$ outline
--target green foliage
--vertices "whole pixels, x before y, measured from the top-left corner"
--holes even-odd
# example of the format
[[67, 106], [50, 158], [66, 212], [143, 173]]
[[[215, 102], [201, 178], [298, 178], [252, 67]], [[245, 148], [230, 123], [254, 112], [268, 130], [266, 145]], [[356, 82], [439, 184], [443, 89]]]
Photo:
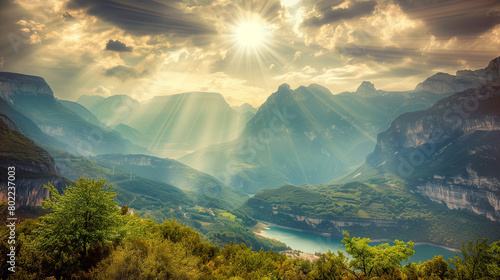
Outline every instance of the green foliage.
[[349, 233], [345, 233], [345, 237], [342, 241], [346, 247], [346, 252], [354, 258], [348, 264], [355, 270], [351, 271], [354, 275], [356, 270], [360, 270], [365, 276], [369, 277], [373, 274], [380, 277], [383, 275], [391, 275], [398, 269], [402, 267], [402, 261], [408, 261], [410, 256], [414, 254], [414, 243], [410, 241], [406, 244], [404, 242], [397, 240], [394, 241], [394, 245], [391, 246], [387, 243], [380, 244], [374, 247], [368, 245], [370, 238], [351, 238]]
[[498, 241], [490, 245], [487, 244], [488, 239], [483, 239], [477, 238], [474, 245], [472, 241], [463, 244], [461, 250], [463, 258], [457, 255], [454, 259], [450, 259], [450, 261], [456, 268], [458, 280], [463, 280], [468, 279], [472, 280], [479, 279], [500, 279], [500, 246]]
[[[280, 225], [302, 229], [342, 233], [328, 220], [354, 222], [351, 226], [344, 226], [341, 230], [348, 231], [359, 236], [369, 236], [373, 238], [387, 238], [396, 239], [404, 237], [416, 241], [436, 243], [458, 248], [463, 240], [471, 240], [481, 236], [496, 240], [500, 238], [500, 223], [491, 221], [487, 218], [465, 210], [450, 210], [445, 205], [433, 202], [415, 193], [403, 182], [393, 179], [387, 179], [372, 183], [354, 182], [334, 185], [294, 186], [285, 186], [275, 189], [264, 190], [249, 199], [239, 210], [253, 217]], [[325, 221], [313, 227], [303, 219], [295, 219], [289, 215], [296, 215]], [[376, 225], [379, 221], [391, 227], [388, 232], [387, 227]], [[365, 226], [356, 225], [357, 222]]]
[[43, 202], [43, 208], [50, 209], [52, 212], [42, 217], [40, 225], [36, 230], [37, 239], [35, 244], [41, 251], [50, 252], [57, 256], [72, 264], [79, 263], [84, 268], [90, 265], [88, 256], [89, 250], [93, 250], [98, 246], [105, 246], [119, 237], [117, 229], [121, 222], [118, 205], [113, 199], [116, 194], [112, 192], [109, 186], [104, 189], [106, 182], [102, 181], [87, 180], [83, 178], [74, 182], [74, 186], [67, 186], [63, 196], [50, 184], [46, 187], [52, 196]]
[[310, 274], [312, 279], [325, 279], [338, 280], [342, 279], [347, 276], [348, 268], [348, 262], [347, 258], [343, 253], [339, 251], [337, 256], [329, 250], [326, 254], [322, 254], [319, 259], [314, 262], [313, 269]]
[[206, 240], [216, 245], [223, 246], [226, 244], [239, 244], [244, 243], [255, 250], [259, 250], [262, 248], [265, 250], [275, 250], [279, 251], [288, 249], [288, 247], [283, 243], [279, 241], [256, 236], [249, 228], [241, 224], [238, 220], [239, 219], [233, 220], [227, 217], [223, 217], [216, 220], [216, 222], [200, 228], [201, 233], [203, 233]]
[[[164, 221], [161, 225], [151, 219], [129, 214], [127, 205], [119, 208], [113, 200], [114, 195], [104, 181], [94, 181], [82, 179], [68, 187], [64, 194], [60, 194], [49, 185], [52, 196], [43, 205], [52, 212], [34, 220], [29, 219], [16, 226], [16, 273], [11, 273], [6, 270], [0, 272], [1, 279], [205, 279], [295, 279], [299, 280], [326, 279], [358, 280], [371, 279], [404, 280], [441, 279], [500, 279], [500, 241], [490, 244], [484, 239], [479, 239], [474, 243], [470, 242], [462, 248], [463, 259], [458, 256], [452, 261], [456, 270], [440, 256], [420, 264], [411, 263], [401, 268], [401, 263], [408, 260], [413, 253], [414, 243], [395, 240], [391, 245], [386, 243], [371, 247], [367, 238], [352, 237], [347, 232], [343, 240], [348, 254], [328, 252], [319, 256], [312, 256], [314, 261], [290, 258], [283, 254], [263, 249], [255, 251], [244, 243], [219, 247], [203, 241], [209, 235], [220, 241], [236, 243], [242, 236], [252, 244], [258, 244], [240, 223], [241, 219], [234, 214], [216, 216], [212, 225], [220, 230], [206, 226], [208, 233], [202, 235], [188, 226], [182, 225], [175, 220]], [[0, 243], [0, 262], [5, 263], [10, 246], [5, 238]], [[5, 236], [10, 230], [4, 226], [0, 228], [0, 235]], [[204, 213], [206, 209], [196, 208], [197, 213]], [[244, 232], [233, 236], [235, 229]], [[225, 227], [229, 228], [229, 232], [224, 232]]]
[[419, 265], [418, 269], [419, 269], [421, 276], [427, 279], [452, 279], [454, 276], [454, 270], [449, 266], [448, 262], [446, 262], [440, 254], [431, 260], [429, 260]]
[[201, 264], [201, 258], [192, 255], [182, 243], [175, 243], [169, 240], [161, 240], [153, 242], [149, 242], [139, 239], [136, 239], [128, 241], [117, 249], [107, 258], [97, 265], [91, 274], [93, 279], [184, 279], [188, 280], [193, 279], [198, 279], [201, 274], [200, 268]]

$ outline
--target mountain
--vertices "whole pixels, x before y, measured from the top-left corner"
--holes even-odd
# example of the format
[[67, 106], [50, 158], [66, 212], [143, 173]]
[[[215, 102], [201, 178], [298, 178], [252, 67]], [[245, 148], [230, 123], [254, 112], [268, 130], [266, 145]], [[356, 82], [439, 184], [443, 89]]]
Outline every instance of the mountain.
[[488, 82], [479, 88], [469, 89], [444, 98], [428, 109], [403, 114], [394, 120], [389, 128], [378, 135], [376, 148], [367, 158], [365, 163], [335, 181], [336, 182], [346, 182], [356, 180], [371, 180], [378, 177], [399, 177], [406, 181], [411, 190], [438, 202], [446, 204], [450, 209], [466, 209], [485, 216], [492, 220], [500, 221], [500, 176], [498, 172], [500, 165], [500, 85], [499, 58], [492, 60], [485, 71]]
[[388, 127], [393, 119], [401, 113], [428, 108], [442, 96], [427, 92], [389, 92], [378, 90], [369, 82], [363, 82], [356, 92], [346, 92], [334, 95], [327, 89], [319, 85], [313, 84], [307, 87], [302, 86], [293, 90], [286, 84], [281, 85], [258, 110], [254, 117], [249, 121], [239, 137], [231, 142], [205, 148], [178, 159], [195, 168], [211, 174], [229, 185], [240, 188], [249, 193], [255, 193], [260, 189], [278, 187], [284, 184], [317, 184], [326, 182], [343, 172], [347, 167], [361, 163], [375, 146], [376, 140], [374, 136]]
[[42, 78], [14, 73], [0, 72], [0, 98], [4, 99], [15, 110], [21, 113], [37, 125], [40, 130], [50, 136], [63, 143], [64, 147], [59, 146], [55, 148], [71, 151], [76, 151], [78, 154], [87, 155], [107, 153], [124, 153], [145, 152], [145, 149], [132, 144], [124, 139], [116, 132], [104, 127], [99, 126], [85, 120], [76, 113], [66, 107], [55, 99], [52, 91], [49, 86]]
[[133, 143], [143, 147], [149, 147], [150, 142], [144, 134], [138, 130], [131, 127], [127, 125], [121, 123], [113, 127], [113, 131], [114, 130], [121, 134], [125, 139], [127, 139]]
[[83, 119], [93, 124], [101, 126], [105, 125], [94, 115], [87, 109], [83, 106], [75, 102], [64, 100], [58, 99], [56, 100], [70, 110], [76, 113]]
[[171, 159], [165, 159], [144, 155], [102, 155], [90, 158], [95, 162], [103, 167], [127, 174], [138, 176], [161, 182], [174, 186], [187, 193], [192, 197], [194, 202], [198, 205], [223, 209], [232, 209], [242, 204], [248, 197], [245, 193], [226, 185], [209, 175], [191, 168], [181, 163]]
[[130, 173], [106, 168], [87, 158], [78, 156], [72, 154], [59, 152], [54, 154], [54, 159], [59, 170], [62, 175], [71, 180], [75, 180], [81, 177], [98, 180], [106, 180], [107, 184], [113, 186], [118, 194], [116, 199], [120, 205], [128, 205], [132, 209], [139, 211], [144, 215], [151, 215], [159, 220], [173, 218], [182, 219], [182, 214], [169, 210], [187, 206], [194, 206], [192, 199], [181, 190], [174, 186], [161, 182], [138, 176], [131, 176]]
[[254, 115], [257, 111], [257, 108], [254, 108], [251, 104], [245, 103], [238, 106], [232, 106], [231, 108], [237, 112], [241, 114], [245, 114], [249, 112], [250, 113]]
[[87, 108], [101, 121], [107, 125], [112, 126], [116, 125], [124, 121], [128, 117], [131, 112], [139, 106], [139, 102], [136, 100], [126, 95], [116, 95], [101, 99], [97, 98], [97, 100], [100, 100]]
[[415, 90], [432, 92], [438, 94], [450, 93], [463, 91], [472, 88], [477, 88], [498, 76], [498, 67], [500, 58], [496, 58], [490, 62], [490, 63], [486, 68], [473, 71], [469, 70], [460, 70], [456, 72], [456, 75], [452, 75], [445, 73], [438, 73], [428, 78], [423, 82], [416, 86]]
[[[140, 132], [128, 138], [135, 143], [147, 147], [157, 156], [176, 158], [206, 146], [231, 140], [237, 137], [239, 133], [251, 115], [238, 113], [229, 106], [220, 94], [207, 92], [190, 92], [166, 96], [156, 96], [149, 100], [139, 103], [135, 100], [127, 96], [112, 96], [99, 101], [87, 108], [103, 122], [113, 127], [124, 124]], [[130, 133], [130, 129], [121, 126], [120, 130], [126, 130]]]
[[[48, 152], [35, 145], [35, 143], [21, 134], [15, 123], [5, 115], [0, 114], [0, 168], [5, 175], [0, 177], [0, 201], [8, 201], [8, 186], [15, 186], [15, 200], [17, 206], [41, 206], [41, 201], [47, 198], [49, 193], [42, 185], [50, 183], [60, 190], [64, 189], [67, 180], [60, 176], [53, 159]], [[13, 180], [9, 181], [7, 174], [13, 166], [14, 170]]]
[[393, 123], [390, 128], [379, 135], [377, 146], [373, 153], [367, 157], [367, 164], [382, 172], [388, 172], [404, 178], [414, 186], [415, 190], [433, 200], [446, 203], [450, 208], [465, 208], [484, 215], [493, 220], [500, 221], [500, 175], [498, 171], [500, 167], [500, 91], [500, 80], [498, 79], [478, 89], [470, 89], [441, 100], [429, 109], [401, 115]]
[[0, 112], [7, 117], [16, 124], [16, 127], [19, 132], [27, 137], [35, 143], [36, 145], [45, 149], [52, 147], [64, 147], [65, 145], [54, 138], [42, 132], [38, 126], [24, 115], [13, 108], [8, 102], [1, 98], [0, 99]]
[[81, 95], [76, 102], [87, 108], [90, 108], [100, 102], [107, 98], [104, 97], [99, 95]]

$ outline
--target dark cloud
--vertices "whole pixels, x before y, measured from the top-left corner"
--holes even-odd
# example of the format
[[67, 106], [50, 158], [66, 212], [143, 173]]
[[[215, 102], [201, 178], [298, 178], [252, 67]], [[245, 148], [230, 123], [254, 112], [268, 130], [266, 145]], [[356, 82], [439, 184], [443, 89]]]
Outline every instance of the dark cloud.
[[407, 0], [399, 0], [399, 4], [403, 11], [408, 14], [411, 18], [416, 19], [423, 20], [429, 28], [429, 32], [433, 35], [443, 38], [450, 38], [455, 36], [465, 38], [478, 36], [484, 33], [500, 23], [500, 2], [497, 0], [477, 0], [473, 1], [467, 0], [427, 0], [423, 1]]
[[109, 77], [115, 77], [123, 81], [139, 78], [137, 77], [142, 76], [132, 67], [122, 65], [118, 65], [118, 66], [113, 67], [106, 70], [104, 74]]
[[129, 33], [139, 36], [164, 34], [169, 35], [173, 34], [179, 37], [188, 37], [194, 35], [206, 35], [214, 32], [213, 27], [208, 25], [193, 15], [187, 13], [179, 7], [180, 2], [175, 0], [171, 1], [140, 0], [71, 0], [68, 4], [68, 8], [73, 9], [85, 9], [87, 14], [95, 16], [105, 21], [115, 25]]
[[118, 40], [109, 40], [107, 43], [107, 44], [105, 49], [110, 51], [121, 52], [132, 52], [132, 49], [134, 49], [130, 46], [126, 46], [126, 44], [121, 42]]
[[344, 57], [357, 59], [368, 60], [379, 62], [395, 63], [400, 61], [405, 58], [412, 57], [418, 57], [422, 55], [419, 49], [415, 48], [407, 48], [387, 47], [365, 46], [358, 46], [354, 44], [347, 44], [347, 45], [336, 48], [338, 52], [342, 54]]
[[334, 8], [345, 1], [325, 1], [323, 0], [315, 4], [315, 10], [320, 12], [320, 16], [309, 18], [304, 21], [303, 24], [304, 27], [311, 26], [316, 27], [331, 23], [349, 19], [357, 18], [366, 15], [371, 14], [374, 10], [377, 3], [375, 1], [359, 2], [355, 2], [351, 4], [348, 8]]
[[9, 67], [17, 64], [15, 63], [34, 51], [34, 45], [29, 43], [30, 34], [20, 30], [24, 27], [16, 23], [21, 20], [27, 20], [31, 15], [29, 12], [21, 8], [15, 1], [9, 0], [0, 1], [0, 57], [3, 57], [5, 71], [12, 68]]
[[76, 19], [68, 12], [67, 12], [63, 14], [63, 16], [66, 20], [67, 21], [73, 21]]

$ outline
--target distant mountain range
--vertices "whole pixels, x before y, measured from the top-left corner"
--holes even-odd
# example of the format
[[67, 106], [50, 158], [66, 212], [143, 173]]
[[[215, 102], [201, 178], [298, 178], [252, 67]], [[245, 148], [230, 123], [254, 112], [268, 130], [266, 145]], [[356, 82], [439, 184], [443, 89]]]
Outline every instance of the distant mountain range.
[[213, 175], [226, 183], [250, 193], [255, 193], [262, 189], [278, 187], [284, 184], [316, 184], [326, 182], [344, 172], [348, 167], [360, 164], [376, 145], [375, 135], [389, 127], [392, 120], [402, 113], [428, 108], [443, 96], [428, 92], [409, 91], [405, 92], [389, 92], [375, 89], [374, 85], [364, 81], [355, 92], [346, 92], [334, 95], [327, 89], [319, 85], [313, 84], [307, 87], [302, 86], [293, 90], [286, 84], [280, 86], [277, 92], [273, 93], [259, 109], [256, 114], [246, 125], [240, 136], [232, 142], [211, 146], [180, 158], [182, 162]]
[[85, 106], [100, 120], [107, 125], [115, 127], [123, 136], [137, 144], [148, 148], [153, 155], [176, 158], [185, 154], [209, 145], [225, 142], [236, 138], [248, 120], [253, 116], [252, 112], [254, 108], [247, 104], [234, 110], [229, 106], [221, 95], [217, 93], [199, 92], [190, 92], [166, 96], [157, 96], [147, 101], [141, 103], [125, 95], [118, 95], [105, 98], [98, 96], [82, 96], [77, 102]]
[[[83, 155], [93, 155], [107, 153], [143, 153], [147, 150], [134, 144], [124, 139], [118, 132], [91, 122], [96, 120], [91, 117], [88, 122], [78, 114], [56, 100], [50, 87], [42, 78], [13, 73], [4, 72], [0, 72], [0, 98], [4, 100], [10, 108], [5, 114], [15, 120], [17, 115], [21, 114], [28, 118], [31, 122], [35, 123], [42, 132], [52, 137], [64, 145], [59, 145], [52, 141], [44, 142], [45, 145], [55, 145], [53, 148], [64, 150]], [[31, 125], [24, 121], [17, 123], [21, 131], [29, 131], [29, 127], [24, 128], [25, 125]]]

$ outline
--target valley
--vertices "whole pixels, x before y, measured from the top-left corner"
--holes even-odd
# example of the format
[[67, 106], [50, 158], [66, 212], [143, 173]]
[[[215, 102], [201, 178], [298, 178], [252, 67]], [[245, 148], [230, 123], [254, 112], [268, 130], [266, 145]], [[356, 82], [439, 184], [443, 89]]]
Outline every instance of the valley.
[[[317, 83], [293, 89], [284, 83], [257, 110], [250, 105], [231, 108], [221, 95], [214, 93], [192, 92], [169, 96], [160, 96], [141, 102], [126, 96], [82, 96], [77, 102], [55, 99], [52, 91], [42, 78], [10, 73], [0, 73], [0, 93], [2, 141], [1, 154], [5, 163], [17, 165], [24, 188], [18, 191], [19, 203], [29, 213], [44, 214], [40, 204], [50, 196], [44, 185], [51, 183], [60, 191], [81, 178], [104, 180], [117, 191], [115, 202], [133, 213], [157, 222], [177, 221], [198, 231], [202, 238], [217, 246], [243, 243], [255, 250], [299, 250], [309, 253], [322, 252], [339, 248], [341, 236], [346, 232], [375, 240], [410, 240], [417, 243], [415, 260], [424, 261], [439, 253], [453, 258], [451, 251], [437, 249], [429, 244], [456, 249], [465, 241], [481, 237], [500, 241], [500, 167], [499, 59], [495, 59], [484, 69], [476, 71], [484, 77], [467, 84], [462, 71], [454, 77], [433, 76], [417, 86], [413, 91], [392, 92], [379, 90], [370, 82], [363, 82], [355, 92], [344, 92], [335, 95]], [[259, 221], [275, 224], [257, 235], [252, 229]]]

